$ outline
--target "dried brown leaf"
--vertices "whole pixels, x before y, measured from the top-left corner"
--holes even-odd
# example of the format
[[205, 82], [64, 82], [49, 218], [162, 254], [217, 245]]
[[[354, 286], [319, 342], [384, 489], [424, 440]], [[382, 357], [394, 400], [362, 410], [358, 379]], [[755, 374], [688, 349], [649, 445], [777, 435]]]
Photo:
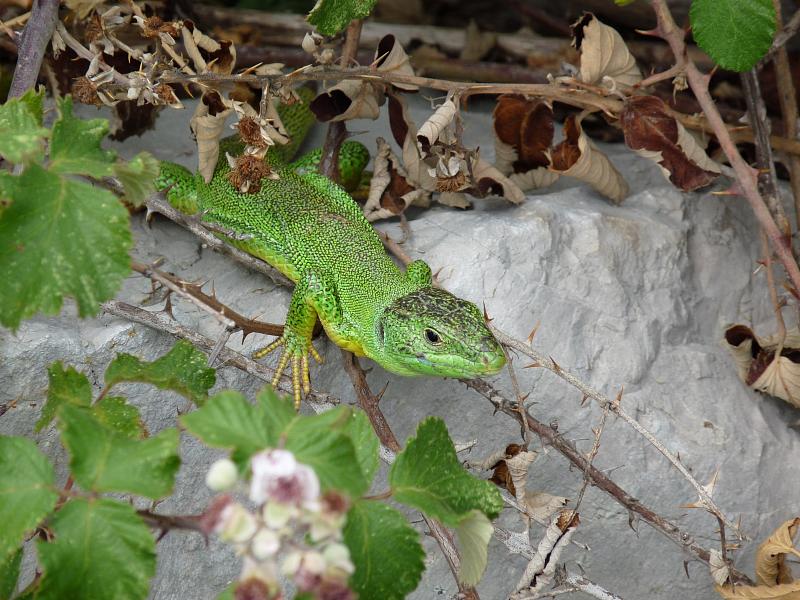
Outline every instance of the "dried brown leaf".
[[377, 138], [378, 150], [374, 160], [369, 193], [364, 209], [364, 213], [367, 219], [372, 222], [402, 214], [409, 206], [427, 196], [429, 200], [430, 193], [421, 189], [417, 189], [408, 183], [406, 173], [399, 160], [392, 152], [389, 146], [383, 138]]
[[695, 138], [669, 113], [667, 105], [659, 98], [654, 96], [635, 96], [628, 99], [620, 116], [620, 120], [627, 145], [642, 156], [658, 164], [664, 176], [676, 186], [684, 191], [692, 191], [710, 184], [717, 178], [720, 172], [720, 167], [708, 157]]
[[[393, 34], [388, 34], [380, 40], [375, 53], [375, 64], [378, 71], [390, 74], [397, 74], [414, 76], [414, 71], [409, 58], [402, 46]], [[418, 90], [418, 86], [404, 83], [392, 83], [393, 86], [406, 91], [414, 91]]]
[[523, 202], [525, 198], [524, 193], [516, 183], [504, 175], [495, 167], [486, 161], [478, 157], [474, 163], [472, 169], [475, 185], [470, 192], [481, 197], [491, 194], [501, 196], [515, 204], [519, 204]]
[[344, 80], [322, 93], [312, 100], [309, 106], [319, 121], [326, 122], [343, 121], [362, 118], [375, 119], [377, 118], [385, 98], [381, 86], [372, 83], [353, 80]]
[[550, 163], [547, 153], [553, 141], [554, 129], [552, 108], [543, 102], [530, 100], [518, 95], [504, 95], [499, 97], [493, 115], [493, 124], [495, 136], [496, 165], [503, 174], [524, 173], [539, 167], [547, 167]]
[[555, 496], [545, 492], [536, 492], [526, 491], [523, 504], [528, 514], [537, 521], [549, 521], [554, 514], [562, 509], [568, 503], [568, 498], [565, 497]]
[[634, 58], [628, 49], [624, 41], [616, 30], [604, 24], [591, 13], [586, 13], [572, 26], [573, 36], [573, 45], [581, 52], [580, 71], [579, 76], [581, 81], [592, 84], [602, 83], [604, 78], [610, 78], [619, 87], [630, 87], [641, 81], [642, 77]]
[[424, 153], [428, 153], [431, 147], [439, 138], [451, 123], [458, 111], [456, 104], [451, 99], [447, 99], [423, 124], [419, 129], [416, 138], [420, 144]]
[[225, 127], [226, 120], [233, 109], [227, 107], [219, 94], [215, 92], [209, 92], [202, 97], [202, 101], [198, 103], [190, 124], [192, 130], [195, 136], [198, 147], [198, 171], [207, 183], [211, 181], [219, 158], [219, 142]]
[[447, 206], [464, 210], [471, 208], [472, 203], [463, 192], [441, 192], [437, 198], [437, 203]]
[[561, 174], [573, 177], [588, 183], [596, 190], [611, 200], [614, 204], [620, 204], [628, 194], [629, 190], [627, 183], [610, 161], [607, 156], [597, 149], [583, 132], [579, 122], [575, 115], [569, 115], [564, 124], [564, 140], [553, 149], [551, 155], [551, 169]]
[[757, 583], [772, 586], [792, 583], [794, 579], [790, 568], [786, 561], [786, 555], [790, 554], [800, 558], [800, 552], [794, 547], [796, 534], [800, 525], [800, 518], [795, 518], [785, 522], [779, 527], [759, 546], [756, 557], [756, 566], [755, 570]]
[[733, 358], [740, 379], [752, 389], [778, 397], [800, 408], [800, 330], [794, 328], [788, 331], [782, 345], [778, 334], [765, 338], [760, 338], [746, 325], [733, 325], [726, 330], [723, 342], [727, 347]]

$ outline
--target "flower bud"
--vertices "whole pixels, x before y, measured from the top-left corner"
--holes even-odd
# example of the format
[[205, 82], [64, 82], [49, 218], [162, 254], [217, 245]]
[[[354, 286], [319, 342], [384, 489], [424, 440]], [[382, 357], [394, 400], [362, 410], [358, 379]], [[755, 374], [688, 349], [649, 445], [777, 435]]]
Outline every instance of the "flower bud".
[[212, 490], [217, 492], [230, 490], [236, 483], [238, 479], [238, 470], [235, 464], [229, 459], [226, 458], [215, 461], [209, 469], [206, 475], [206, 485]]
[[232, 503], [225, 507], [220, 515], [220, 520], [217, 530], [222, 540], [227, 542], [240, 543], [245, 542], [251, 538], [257, 531], [257, 523], [253, 515], [243, 506], [237, 503]]
[[301, 46], [304, 51], [309, 54], [313, 54], [317, 49], [317, 42], [314, 37], [310, 32], [307, 32], [304, 37]]
[[262, 512], [262, 517], [266, 525], [271, 529], [278, 530], [286, 526], [289, 520], [297, 516], [298, 512], [297, 508], [291, 505], [271, 501], [264, 504]]
[[353, 573], [355, 569], [350, 557], [349, 549], [343, 544], [337, 543], [328, 544], [322, 551], [322, 555], [328, 567], [340, 570], [349, 575]]

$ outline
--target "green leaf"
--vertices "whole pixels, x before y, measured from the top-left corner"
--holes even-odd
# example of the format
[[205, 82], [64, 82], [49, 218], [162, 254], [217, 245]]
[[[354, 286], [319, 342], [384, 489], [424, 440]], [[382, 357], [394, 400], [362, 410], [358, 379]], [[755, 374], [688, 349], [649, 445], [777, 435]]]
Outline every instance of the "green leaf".
[[24, 97], [9, 100], [4, 104], [0, 105], [0, 156], [13, 163], [21, 163], [43, 158], [46, 138], [50, 132], [41, 126], [41, 103], [35, 99], [35, 94], [28, 92]]
[[87, 600], [115, 600], [144, 599], [148, 595], [150, 579], [155, 575], [156, 559], [154, 539], [149, 529], [131, 506], [111, 499], [71, 499], [55, 515], [50, 524], [55, 539], [51, 542], [37, 541], [37, 550], [44, 572], [36, 600], [62, 600], [68, 598]]
[[344, 542], [349, 549], [356, 570], [350, 580], [351, 587], [362, 598], [379, 598], [383, 600], [402, 600], [418, 586], [424, 567], [424, 551], [419, 541], [419, 534], [399, 511], [383, 503], [372, 500], [357, 500], [348, 513], [346, 525], [343, 531]]
[[722, 68], [740, 72], [749, 70], [766, 54], [772, 43], [776, 28], [776, 15], [772, 0], [693, 0], [690, 9], [690, 18], [693, 36], [698, 45]]
[[341, 406], [314, 416], [306, 417], [326, 426], [349, 437], [353, 445], [358, 463], [366, 481], [370, 484], [379, 465], [379, 455], [380, 443], [365, 413], [352, 407]]
[[8, 206], [10, 206], [17, 191], [17, 177], [6, 171], [0, 171], [0, 218], [2, 218], [3, 213]]
[[421, 422], [414, 437], [409, 439], [405, 449], [399, 453], [391, 469], [389, 479], [394, 499], [420, 510], [426, 515], [437, 519], [449, 526], [456, 526], [474, 509], [480, 510], [490, 518], [495, 518], [503, 508], [502, 496], [492, 483], [477, 478], [466, 472], [458, 460], [455, 449], [442, 419], [430, 417]]
[[242, 394], [232, 391], [223, 391], [209, 399], [203, 407], [181, 417], [181, 424], [191, 433], [200, 439], [208, 446], [234, 450], [234, 460], [244, 469], [251, 455], [265, 448], [277, 446], [282, 425], [280, 417], [268, 409], [275, 395], [260, 394], [258, 405], [251, 405]]
[[358, 462], [352, 441], [348, 436], [330, 429], [326, 423], [316, 420], [312, 417], [298, 417], [285, 429], [286, 438], [285, 447], [293, 453], [298, 461], [312, 467], [317, 475], [323, 490], [332, 489], [347, 493], [356, 499], [369, 489], [369, 483], [364, 476]]
[[141, 205], [145, 199], [154, 193], [155, 189], [154, 179], [159, 175], [160, 167], [160, 162], [147, 152], [141, 152], [129, 161], [120, 161], [114, 164], [114, 173], [123, 185], [124, 191], [124, 200], [136, 206]]
[[92, 413], [102, 425], [132, 439], [141, 439], [146, 437], [146, 430], [137, 408], [129, 403], [122, 397], [105, 397], [92, 407]]
[[54, 482], [54, 471], [50, 462], [31, 440], [19, 437], [0, 436], [0, 524], [0, 557], [4, 558], [13, 550], [19, 546], [26, 534], [38, 525], [53, 509], [59, 495], [53, 490]]
[[45, 86], [40, 86], [35, 90], [32, 88], [26, 91], [18, 100], [24, 103], [38, 125], [43, 125], [44, 101], [46, 90]]
[[59, 361], [52, 364], [48, 369], [48, 378], [49, 382], [47, 400], [42, 410], [42, 414], [35, 426], [35, 431], [39, 432], [51, 422], [60, 406], [66, 403], [78, 406], [88, 407], [92, 400], [91, 386], [87, 377], [70, 366], [66, 367]]
[[128, 212], [111, 193], [83, 182], [61, 177], [33, 163], [19, 176], [13, 201], [3, 212], [0, 221], [0, 268], [4, 281], [0, 289], [0, 324], [16, 330], [21, 320], [40, 312], [55, 314], [61, 309], [64, 294], [76, 298], [80, 317], [95, 314], [100, 303], [112, 297], [130, 270], [129, 250], [132, 244]]
[[208, 391], [216, 381], [215, 370], [207, 366], [207, 356], [188, 342], [181, 340], [165, 355], [152, 362], [143, 362], [138, 358], [129, 354], [119, 354], [107, 368], [104, 377], [106, 386], [110, 387], [120, 382], [144, 382], [152, 384], [161, 389], [166, 389], [174, 391], [193, 401], [196, 405], [202, 405], [206, 400]]
[[75, 479], [84, 489], [99, 492], [128, 492], [156, 499], [162, 498], [171, 492], [180, 462], [178, 454], [179, 438], [178, 431], [173, 428], [164, 430], [152, 438], [141, 440], [134, 440], [102, 425], [90, 410], [65, 404], [60, 409], [58, 413], [62, 442], [69, 452], [71, 470]]
[[101, 144], [109, 130], [108, 120], [104, 119], [83, 120], [73, 116], [73, 101], [69, 95], [58, 100], [59, 118], [52, 127], [50, 150], [50, 170], [55, 173], [70, 174], [80, 174], [98, 178], [112, 175], [116, 154], [102, 149]]
[[286, 426], [298, 416], [292, 401], [287, 396], [277, 394], [271, 385], [266, 385], [257, 393], [256, 400], [261, 409], [264, 416], [264, 424], [269, 430], [269, 435], [273, 440], [272, 445], [277, 444], [279, 434], [285, 430]]
[[461, 566], [458, 575], [459, 581], [470, 586], [475, 586], [480, 580], [486, 568], [488, 557], [488, 545], [494, 530], [492, 525], [486, 515], [478, 510], [474, 510], [458, 524], [455, 530], [461, 558]]
[[317, 0], [316, 4], [307, 17], [308, 22], [315, 26], [318, 32], [327, 36], [332, 36], [344, 30], [352, 20], [364, 18], [370, 14], [377, 0]]
[[4, 558], [0, 558], [0, 600], [9, 600], [14, 594], [19, 576], [20, 567], [22, 556], [22, 547]]

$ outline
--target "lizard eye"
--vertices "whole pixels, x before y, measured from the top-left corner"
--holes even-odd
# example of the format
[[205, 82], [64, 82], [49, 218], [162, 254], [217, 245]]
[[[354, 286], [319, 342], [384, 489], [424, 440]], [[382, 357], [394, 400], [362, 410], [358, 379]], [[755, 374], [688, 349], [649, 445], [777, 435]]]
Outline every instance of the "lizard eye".
[[429, 328], [424, 330], [424, 335], [428, 342], [434, 345], [437, 345], [441, 343], [441, 338], [439, 334], [434, 330]]

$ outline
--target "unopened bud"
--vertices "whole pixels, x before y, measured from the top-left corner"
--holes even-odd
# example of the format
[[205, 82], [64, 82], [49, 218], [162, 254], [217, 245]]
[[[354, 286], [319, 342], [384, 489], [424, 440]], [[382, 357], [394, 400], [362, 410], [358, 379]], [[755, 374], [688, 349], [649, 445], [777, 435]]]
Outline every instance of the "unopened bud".
[[235, 464], [228, 458], [215, 461], [208, 470], [206, 477], [206, 485], [212, 490], [217, 492], [230, 490], [236, 483], [238, 479], [238, 470]]

